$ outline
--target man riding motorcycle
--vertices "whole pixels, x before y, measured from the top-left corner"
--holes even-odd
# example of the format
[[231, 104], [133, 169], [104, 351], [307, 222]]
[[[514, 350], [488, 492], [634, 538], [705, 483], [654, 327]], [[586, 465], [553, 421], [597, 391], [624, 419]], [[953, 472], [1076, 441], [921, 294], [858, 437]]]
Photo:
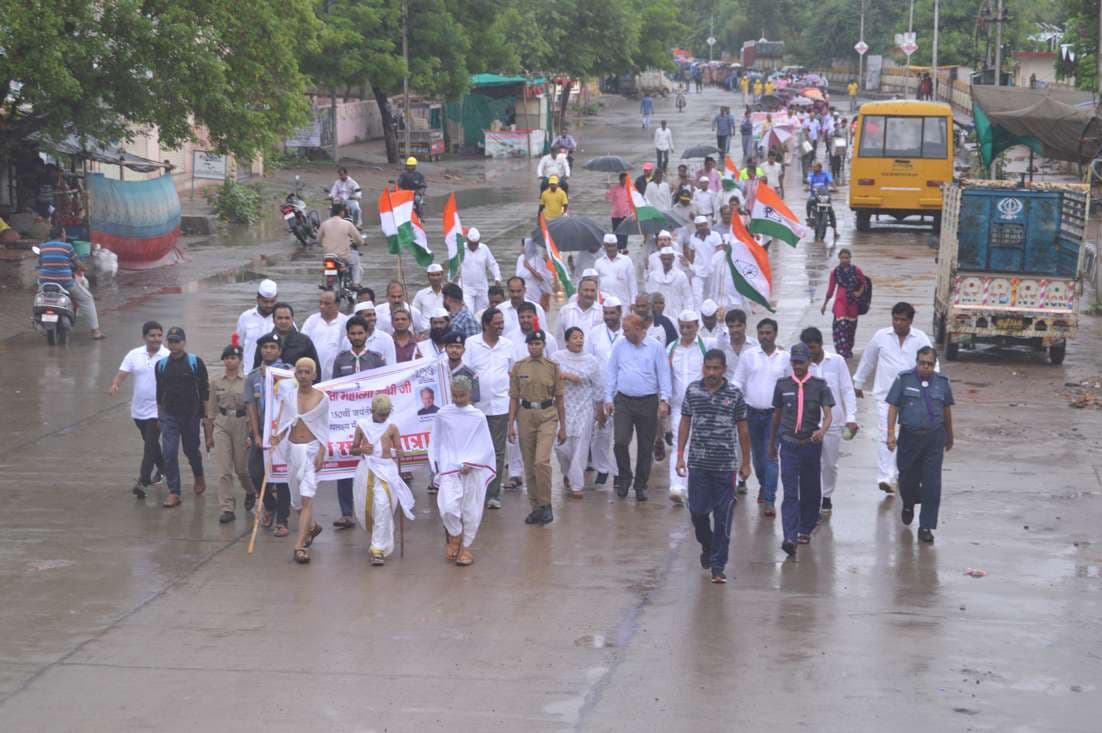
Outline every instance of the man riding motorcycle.
[[329, 197], [332, 203], [331, 216], [334, 215], [338, 205], [344, 205], [358, 228], [362, 223], [360, 201], [362, 194], [359, 184], [349, 176], [347, 168], [341, 166], [338, 170], [338, 178], [330, 188]]
[[352, 285], [356, 288], [361, 282], [362, 269], [359, 252], [351, 246], [354, 241], [357, 245], [362, 245], [364, 241], [359, 231], [351, 222], [344, 218], [346, 212], [346, 208], [343, 204], [336, 207], [336, 212], [322, 224], [317, 235], [323, 252], [337, 255], [350, 270]]
[[426, 181], [422, 173], [417, 170], [418, 160], [412, 156], [407, 158], [405, 162], [406, 168], [397, 180], [397, 185], [399, 189], [413, 191], [415, 195], [414, 207], [419, 217], [422, 217], [422, 204], [424, 192], [427, 187]]
[[[808, 190], [808, 195], [806, 207], [807, 224], [813, 224], [813, 211], [816, 204], [816, 191], [823, 189], [833, 192], [837, 192], [831, 173], [824, 170], [821, 162], [816, 161], [813, 165], [813, 170], [807, 176]], [[832, 206], [829, 210], [829, 226], [837, 233], [836, 218]]]

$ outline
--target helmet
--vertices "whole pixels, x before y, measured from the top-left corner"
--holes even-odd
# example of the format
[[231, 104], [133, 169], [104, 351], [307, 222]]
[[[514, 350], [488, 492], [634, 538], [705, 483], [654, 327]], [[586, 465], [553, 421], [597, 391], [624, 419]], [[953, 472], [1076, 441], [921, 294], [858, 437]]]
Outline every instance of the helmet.
[[406, 159], [405, 164], [408, 166], [415, 166], [419, 163], [416, 158], [411, 156]]

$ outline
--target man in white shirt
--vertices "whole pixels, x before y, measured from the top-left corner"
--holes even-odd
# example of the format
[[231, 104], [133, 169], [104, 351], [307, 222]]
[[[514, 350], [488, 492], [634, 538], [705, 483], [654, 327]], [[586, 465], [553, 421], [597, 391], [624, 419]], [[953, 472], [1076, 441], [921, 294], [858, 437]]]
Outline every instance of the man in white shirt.
[[708, 222], [714, 222], [718, 217], [718, 207], [715, 194], [709, 190], [710, 181], [707, 176], [700, 176], [697, 181], [697, 189], [694, 191], [691, 208], [691, 213], [694, 218], [704, 216]]
[[338, 178], [331, 187], [329, 194], [333, 204], [344, 204], [351, 215], [354, 223], [358, 227], [362, 225], [362, 214], [360, 204], [362, 192], [358, 183], [349, 176], [347, 168], [341, 166], [338, 170]]
[[560, 148], [553, 146], [548, 154], [542, 156], [537, 166], [537, 176], [540, 181], [540, 193], [548, 187], [550, 176], [556, 176], [559, 180], [559, 186], [568, 193], [568, 182], [571, 172], [567, 155]]
[[571, 327], [579, 327], [588, 335], [590, 329], [602, 323], [602, 307], [597, 303], [598, 293], [598, 280], [596, 276], [585, 275], [579, 283], [576, 301], [564, 305], [559, 310], [554, 333], [560, 344], [565, 342], [564, 332]]
[[672, 132], [667, 126], [666, 120], [662, 120], [655, 133], [654, 142], [657, 154], [656, 161], [657, 167], [665, 173], [668, 167], [669, 157], [673, 150]]
[[310, 338], [314, 345], [320, 361], [319, 367], [322, 380], [333, 378], [332, 368], [335, 357], [340, 352], [352, 348], [346, 336], [345, 324], [349, 316], [340, 312], [335, 291], [326, 290], [319, 295], [319, 312], [310, 315], [303, 324], [300, 332]]
[[719, 319], [718, 310], [718, 304], [714, 301], [710, 299], [706, 299], [701, 305], [700, 309], [701, 323], [699, 332], [701, 337], [707, 342], [716, 342], [725, 338], [726, 332], [724, 324]]
[[[699, 335], [699, 315], [695, 310], [685, 309], [678, 316], [679, 340], [671, 344], [667, 348], [671, 371], [671, 391], [669, 425], [676, 427], [680, 424], [682, 403], [689, 384], [702, 378], [703, 359], [710, 346]], [[669, 462], [669, 495], [672, 502], [682, 504], [687, 497], [687, 476], [680, 476], [676, 470], [677, 461], [672, 459]]]
[[491, 284], [499, 285], [502, 277], [499, 265], [488, 247], [481, 245], [479, 229], [471, 226], [466, 235], [467, 246], [460, 271], [460, 280], [468, 309], [473, 313], [485, 308], [489, 305], [488, 292]]
[[693, 308], [694, 302], [691, 284], [687, 275], [675, 265], [677, 255], [672, 246], [667, 245], [658, 251], [660, 267], [651, 269], [646, 278], [645, 285], [647, 292], [652, 293], [658, 292], [664, 296], [667, 310], [672, 314]]
[[724, 319], [726, 332], [724, 336], [715, 339], [709, 346], [724, 351], [726, 362], [726, 373], [728, 381], [734, 383], [734, 375], [741, 356], [749, 349], [759, 345], [758, 340], [746, 334], [747, 322], [746, 312], [738, 308], [726, 311]]
[[[497, 307], [502, 313], [505, 319], [505, 327], [504, 336], [518, 345], [521, 355], [516, 360], [528, 359], [527, 345], [524, 340], [528, 332], [522, 332], [518, 316], [518, 310], [523, 304], [528, 303], [534, 307], [538, 324], [534, 330], [549, 330], [549, 323], [545, 311], [539, 303], [525, 300], [526, 290], [524, 280], [518, 276], [510, 277], [506, 284], [507, 299]], [[545, 353], [550, 354], [555, 352], [550, 350], [553, 344], [557, 346], [556, 340], [549, 333], [545, 347]]]
[[122, 384], [129, 375], [134, 375], [134, 384], [131, 405], [131, 416], [142, 437], [144, 446], [138, 479], [131, 490], [139, 498], [145, 498], [147, 488], [163, 480], [163, 456], [161, 448], [156, 397], [156, 384], [155, 365], [160, 359], [169, 355], [169, 350], [163, 344], [163, 329], [160, 323], [148, 320], [142, 327], [143, 345], [128, 352], [110, 386], [109, 394], [117, 394]]
[[400, 308], [409, 311], [411, 315], [411, 326], [414, 333], [419, 335], [427, 332], [429, 326], [421, 311], [413, 307], [405, 301], [405, 289], [400, 281], [393, 280], [388, 283], [386, 291], [385, 302], [376, 307], [379, 329], [393, 336], [394, 331], [391, 321], [391, 309]]
[[767, 162], [762, 165], [766, 182], [769, 186], [775, 190], [783, 197], [784, 193], [783, 180], [784, 167], [778, 159], [777, 154], [775, 150], [769, 150], [767, 157]]
[[378, 329], [376, 309], [373, 303], [367, 301], [357, 304], [355, 312], [366, 322], [368, 331], [365, 343], [365, 348], [378, 354], [382, 357], [386, 365], [393, 365], [397, 363], [395, 345], [391, 335]]
[[713, 256], [716, 250], [721, 247], [722, 241], [720, 235], [710, 230], [709, 219], [701, 214], [694, 219], [695, 230], [691, 236], [685, 249], [685, 254], [691, 264], [693, 275], [691, 283], [694, 299], [694, 305], [699, 308], [712, 290], [713, 264]]
[[837, 482], [839, 453], [844, 429], [848, 429], [851, 438], [859, 429], [856, 419], [856, 396], [848, 366], [841, 356], [823, 351], [823, 335], [818, 328], [808, 327], [801, 332], [800, 341], [809, 347], [811, 355], [810, 371], [812, 375], [826, 381], [834, 396], [831, 426], [824, 435], [821, 462], [822, 512], [832, 512], [832, 494]]
[[277, 283], [269, 279], [264, 279], [259, 283], [256, 299], [256, 306], [245, 311], [239, 316], [236, 328], [237, 342], [242, 348], [246, 361], [244, 367], [247, 371], [252, 369], [252, 357], [256, 350], [256, 340], [261, 336], [273, 330], [273, 312], [278, 299]]
[[722, 245], [713, 253], [712, 266], [713, 276], [712, 281], [713, 289], [708, 295], [716, 304], [724, 309], [744, 307], [745, 301], [743, 297], [738, 291], [727, 258], [732, 246], [732, 236], [726, 233], [723, 237]]
[[613, 234], [606, 234], [603, 241], [605, 252], [604, 257], [598, 259], [594, 265], [600, 279], [600, 292], [606, 296], [614, 296], [624, 303], [633, 303], [638, 289], [634, 265], [630, 257], [619, 254], [617, 237]]
[[478, 378], [481, 398], [475, 406], [485, 415], [494, 446], [496, 475], [487, 490], [486, 507], [500, 510], [502, 476], [506, 468], [505, 463], [508, 424], [510, 372], [514, 363], [512, 342], [502, 336], [504, 329], [504, 317], [497, 308], [487, 308], [481, 319], [482, 332], [466, 338], [463, 364], [474, 371]]
[[769, 456], [769, 437], [773, 416], [773, 396], [777, 381], [792, 374], [788, 352], [776, 346], [777, 322], [770, 318], [760, 320], [757, 327], [758, 345], [743, 352], [736, 367], [734, 381], [735, 386], [742, 391], [747, 407], [754, 471], [760, 486], [758, 502], [764, 504], [764, 514], [768, 517], [776, 517], [775, 499], [779, 467], [777, 459]]
[[[586, 352], [592, 354], [603, 368], [607, 365], [613, 346], [622, 333], [623, 305], [616, 296], [608, 296], [599, 308], [603, 322], [586, 330], [584, 345]], [[614, 477], [618, 475], [617, 463], [613, 459], [610, 446], [614, 430], [613, 420], [606, 420], [604, 424], [594, 425], [591, 447], [592, 464], [597, 473], [595, 485], [605, 485], [610, 474]]]
[[888, 406], [886, 398], [892, 384], [900, 372], [914, 368], [918, 350], [931, 344], [929, 337], [922, 331], [912, 327], [915, 311], [912, 305], [906, 302], [897, 302], [892, 309], [892, 326], [878, 330], [865, 348], [853, 379], [857, 397], [862, 398], [865, 384], [872, 371], [876, 372], [873, 393], [879, 413], [878, 460], [878, 486], [884, 492], [893, 493], [897, 484], [898, 474], [894, 453], [886, 447]]
[[411, 304], [412, 308], [427, 316], [427, 314], [444, 307], [442, 288], [444, 281], [444, 274], [442, 266], [437, 263], [432, 263], [426, 270], [429, 286], [418, 291]]
[[[526, 237], [522, 244], [522, 252], [518, 257], [514, 274], [525, 281], [525, 297], [528, 301], [539, 304], [545, 310], [550, 307], [550, 300], [553, 290], [553, 283], [551, 274], [546, 267], [546, 259], [542, 256], [539, 246], [530, 237]], [[546, 331], [547, 326], [540, 326]]]

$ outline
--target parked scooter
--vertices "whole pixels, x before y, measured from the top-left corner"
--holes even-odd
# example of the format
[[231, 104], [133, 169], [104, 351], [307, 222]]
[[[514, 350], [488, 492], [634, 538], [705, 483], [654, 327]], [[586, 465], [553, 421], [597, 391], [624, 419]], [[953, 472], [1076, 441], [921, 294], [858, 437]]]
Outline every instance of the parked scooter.
[[307, 210], [306, 203], [301, 195], [302, 189], [302, 184], [300, 176], [295, 176], [295, 190], [287, 195], [284, 203], [280, 205], [280, 211], [288, 227], [288, 231], [297, 239], [304, 248], [309, 246], [311, 242], [316, 240], [318, 230], [320, 226], [320, 216], [316, 210]]
[[[32, 314], [34, 328], [41, 333], [45, 333], [49, 345], [66, 345], [77, 316], [77, 308], [68, 291], [59, 284], [52, 282], [40, 283], [33, 301]], [[37, 256], [40, 252], [38, 246], [31, 248]]]

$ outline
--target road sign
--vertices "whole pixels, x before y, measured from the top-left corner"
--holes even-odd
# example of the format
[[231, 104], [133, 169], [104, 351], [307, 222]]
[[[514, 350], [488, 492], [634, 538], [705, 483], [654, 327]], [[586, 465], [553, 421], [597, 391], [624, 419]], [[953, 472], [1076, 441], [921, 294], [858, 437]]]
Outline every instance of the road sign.
[[916, 33], [912, 32], [904, 32], [906, 33], [896, 34], [897, 39], [896, 44], [905, 55], [910, 56], [914, 54], [918, 49], [916, 38]]
[[859, 55], [863, 55], [868, 51], [869, 47], [863, 40], [855, 44], [854, 48]]
[[901, 49], [905, 55], [909, 57], [915, 53], [918, 49], [917, 43], [911, 42], [909, 43], [905, 42], [901, 47]]
[[714, 36], [710, 36], [706, 39], [706, 43], [710, 46], [714, 46], [716, 44], [717, 40]]

